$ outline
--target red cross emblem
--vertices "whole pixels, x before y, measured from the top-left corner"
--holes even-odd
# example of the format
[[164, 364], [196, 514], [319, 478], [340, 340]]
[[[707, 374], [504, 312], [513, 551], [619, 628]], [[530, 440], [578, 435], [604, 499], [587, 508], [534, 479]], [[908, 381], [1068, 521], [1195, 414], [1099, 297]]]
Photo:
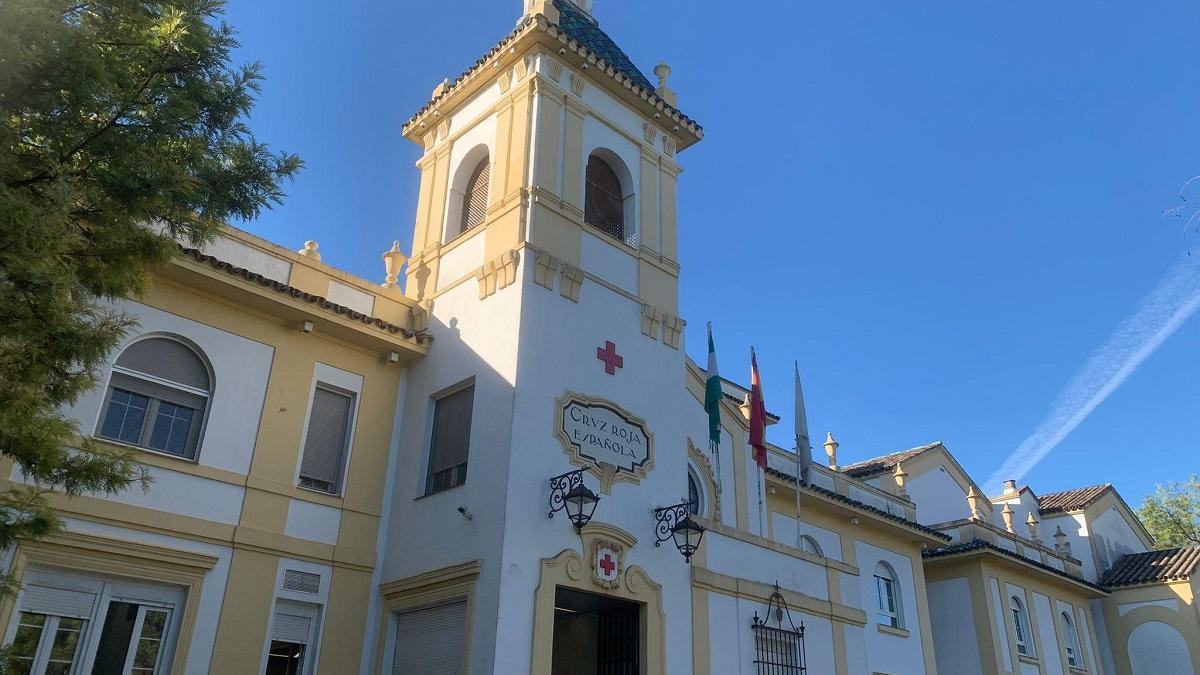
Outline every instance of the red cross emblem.
[[611, 341], [606, 341], [605, 346], [601, 348], [597, 348], [597, 358], [605, 363], [605, 372], [610, 375], [614, 375], [617, 368], [623, 368], [623, 357], [618, 354], [616, 350], [616, 345]]
[[616, 568], [616, 564], [610, 553], [605, 553], [601, 559], [599, 564], [604, 573], [604, 577], [612, 577]]

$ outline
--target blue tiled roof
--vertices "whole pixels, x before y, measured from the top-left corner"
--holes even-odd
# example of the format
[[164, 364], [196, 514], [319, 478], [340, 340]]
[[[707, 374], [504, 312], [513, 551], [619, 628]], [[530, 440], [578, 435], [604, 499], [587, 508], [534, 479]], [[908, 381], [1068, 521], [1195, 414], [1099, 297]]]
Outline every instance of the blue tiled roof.
[[562, 31], [602, 59], [611, 64], [619, 71], [630, 78], [638, 86], [653, 93], [655, 87], [606, 33], [599, 28], [598, 23], [569, 0], [553, 0], [553, 4], [560, 14], [558, 25]]

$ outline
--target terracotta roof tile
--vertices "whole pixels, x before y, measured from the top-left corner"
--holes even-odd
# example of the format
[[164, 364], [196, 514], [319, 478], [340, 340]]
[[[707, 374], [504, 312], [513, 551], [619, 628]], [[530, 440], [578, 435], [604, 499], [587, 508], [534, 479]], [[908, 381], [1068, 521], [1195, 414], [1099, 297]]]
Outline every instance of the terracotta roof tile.
[[1112, 587], [1170, 581], [1188, 578], [1200, 562], [1200, 547], [1189, 547], [1145, 552], [1125, 555], [1101, 578], [1101, 586]]
[[372, 325], [393, 335], [397, 334], [423, 344], [432, 342], [432, 336], [423, 331], [416, 331], [357, 311], [345, 306], [330, 301], [324, 297], [312, 294], [287, 284], [277, 281], [206, 254], [196, 249], [181, 246], [182, 253], [201, 263], [206, 263], [217, 269], [284, 294], [304, 301], [321, 308], [367, 325]]
[[896, 464], [909, 459], [941, 445], [940, 441], [906, 450], [897, 452], [848, 465], [842, 467], [841, 471], [851, 477], [860, 479], [872, 477], [893, 470]]
[[1109, 483], [1046, 494], [1038, 498], [1040, 510], [1042, 514], [1077, 510], [1085, 508], [1101, 496], [1113, 486]]

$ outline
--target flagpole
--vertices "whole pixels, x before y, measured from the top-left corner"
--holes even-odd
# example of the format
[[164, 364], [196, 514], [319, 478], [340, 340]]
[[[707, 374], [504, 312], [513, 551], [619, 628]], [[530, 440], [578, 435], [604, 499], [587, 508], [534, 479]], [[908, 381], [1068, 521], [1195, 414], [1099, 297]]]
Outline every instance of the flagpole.
[[[802, 549], [802, 537], [800, 511], [801, 502], [800, 489], [802, 478], [801, 452], [806, 451], [801, 439], [799, 426], [801, 421], [798, 417], [794, 420], [796, 435], [795, 457], [796, 461], [795, 486], [795, 506], [797, 527], [796, 532], [796, 545], [798, 549]], [[795, 378], [796, 386], [795, 397], [803, 397], [799, 384], [798, 361], [794, 361]], [[802, 410], [802, 398], [796, 402], [797, 410]]]

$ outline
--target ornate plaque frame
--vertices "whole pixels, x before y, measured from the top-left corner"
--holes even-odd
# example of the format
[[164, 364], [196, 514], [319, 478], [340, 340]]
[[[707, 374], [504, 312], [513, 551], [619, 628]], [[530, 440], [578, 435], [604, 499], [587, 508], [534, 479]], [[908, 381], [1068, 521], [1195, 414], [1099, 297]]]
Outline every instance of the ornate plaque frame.
[[[629, 482], [637, 484], [654, 468], [655, 456], [653, 435], [649, 430], [644, 419], [632, 413], [610, 400], [585, 395], [567, 390], [562, 397], [556, 399], [553, 420], [553, 431], [572, 465], [583, 467], [599, 479], [602, 494], [610, 494], [612, 485], [617, 482]], [[602, 408], [614, 414], [627, 424], [637, 428], [645, 439], [646, 457], [631, 468], [620, 467], [594, 458], [569, 438], [563, 427], [563, 417], [568, 407], [573, 404], [593, 408]]]

